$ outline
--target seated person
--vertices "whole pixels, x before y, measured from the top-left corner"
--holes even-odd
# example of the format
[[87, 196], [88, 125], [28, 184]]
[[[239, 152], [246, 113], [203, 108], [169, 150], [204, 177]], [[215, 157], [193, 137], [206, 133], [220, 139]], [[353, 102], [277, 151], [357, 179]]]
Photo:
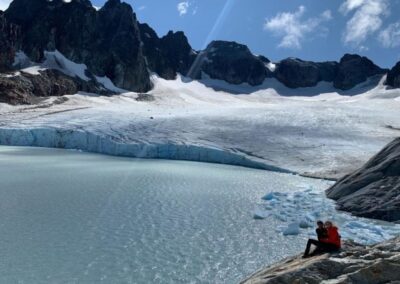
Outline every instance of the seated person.
[[[306, 249], [303, 256], [305, 258], [314, 255], [337, 251], [341, 248], [341, 242], [337, 227], [333, 225], [331, 221], [326, 221], [324, 225], [322, 225], [322, 221], [317, 222], [318, 227], [316, 231], [318, 236], [318, 241], [313, 239], [309, 239], [307, 243]], [[315, 245], [316, 249], [314, 251], [310, 256], [311, 245]]]

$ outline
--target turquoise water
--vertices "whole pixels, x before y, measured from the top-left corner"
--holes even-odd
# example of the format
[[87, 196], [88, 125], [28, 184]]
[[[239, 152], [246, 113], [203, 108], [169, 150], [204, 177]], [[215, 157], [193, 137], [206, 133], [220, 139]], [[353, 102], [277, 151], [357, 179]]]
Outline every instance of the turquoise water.
[[260, 267], [301, 251], [304, 245], [304, 236], [285, 237], [275, 229], [280, 222], [272, 219], [267, 222], [254, 220], [252, 213], [262, 196], [268, 191], [291, 191], [301, 183], [322, 189], [327, 183], [296, 176], [230, 166], [189, 162], [149, 160], [139, 160], [52, 149], [12, 147], [0, 147], [0, 283], [234, 283]]

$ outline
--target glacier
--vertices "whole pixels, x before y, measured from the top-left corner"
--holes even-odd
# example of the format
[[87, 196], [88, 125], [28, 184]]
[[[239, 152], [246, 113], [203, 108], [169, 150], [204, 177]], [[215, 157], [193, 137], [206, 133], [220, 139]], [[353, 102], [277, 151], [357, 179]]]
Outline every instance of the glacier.
[[184, 160], [229, 164], [334, 179], [358, 167], [393, 138], [399, 135], [400, 119], [400, 94], [398, 90], [386, 89], [382, 80], [379, 84], [365, 83], [348, 93], [338, 93], [327, 83], [320, 83], [317, 87], [292, 90], [284, 87], [274, 79], [267, 79], [261, 88], [245, 85], [230, 85], [224, 82], [207, 78], [201, 81], [195, 81], [179, 76], [176, 80], [168, 81], [153, 75], [152, 80], [155, 87], [148, 94], [154, 97], [154, 101], [144, 101], [137, 99], [140, 94], [128, 92], [113, 96], [101, 96], [85, 93], [67, 96], [61, 101], [57, 98], [48, 98], [38, 105], [28, 106], [12, 106], [0, 103], [0, 145], [52, 147], [74, 149], [120, 156]]

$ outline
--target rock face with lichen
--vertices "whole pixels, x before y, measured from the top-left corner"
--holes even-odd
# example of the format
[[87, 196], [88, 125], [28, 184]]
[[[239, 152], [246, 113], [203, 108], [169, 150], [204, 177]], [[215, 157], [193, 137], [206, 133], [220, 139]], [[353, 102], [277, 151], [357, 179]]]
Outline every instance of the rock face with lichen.
[[304, 259], [299, 256], [289, 258], [269, 267], [260, 270], [242, 282], [242, 284], [276, 284], [291, 283], [306, 284], [333, 283], [338, 284], [343, 283], [360, 283], [365, 284], [388, 283], [399, 283], [400, 277], [400, 238], [396, 238], [373, 246], [363, 246], [349, 242], [345, 243], [344, 247], [340, 253], [334, 254], [326, 254], [319, 256]]

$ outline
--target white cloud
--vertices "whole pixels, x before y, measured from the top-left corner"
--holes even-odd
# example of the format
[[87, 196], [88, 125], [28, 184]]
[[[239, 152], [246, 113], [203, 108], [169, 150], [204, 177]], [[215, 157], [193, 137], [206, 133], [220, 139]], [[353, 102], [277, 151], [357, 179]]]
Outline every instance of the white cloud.
[[178, 11], [180, 16], [182, 16], [186, 14], [187, 14], [187, 13], [189, 9], [190, 5], [189, 1], [186, 1], [178, 3], [177, 8]]
[[13, 0], [0, 0], [0, 10], [4, 11], [5, 10], [7, 9], [9, 5], [12, 1]]
[[343, 39], [345, 43], [357, 46], [361, 45], [368, 37], [378, 31], [381, 27], [383, 23], [383, 18], [388, 14], [389, 8], [389, 4], [388, 0], [347, 0], [340, 6], [340, 11], [345, 15], [349, 14], [349, 13], [354, 11], [354, 15], [348, 21], [346, 25], [346, 29], [344, 34]]
[[138, 11], [142, 11], [146, 9], [146, 6], [143, 5], [139, 7], [138, 10]]
[[333, 19], [332, 14], [333, 13], [329, 10], [324, 11], [321, 15], [321, 18], [326, 20], [330, 20]]
[[286, 12], [279, 13], [274, 17], [266, 20], [264, 24], [264, 30], [270, 31], [274, 33], [278, 36], [282, 37], [279, 47], [290, 48], [301, 48], [302, 41], [303, 41], [306, 35], [320, 28], [320, 24], [324, 22], [332, 19], [332, 14], [330, 10], [327, 10], [317, 17], [302, 19], [307, 9], [303, 6], [300, 6], [297, 11], [293, 12], [294, 13]]
[[340, 10], [344, 13], [348, 13], [348, 12], [360, 7], [361, 6], [364, 4], [365, 0], [347, 0], [341, 5]]
[[378, 38], [382, 45], [387, 48], [391, 47], [391, 48], [400, 46], [400, 22], [396, 22], [391, 24], [385, 29], [380, 32]]

